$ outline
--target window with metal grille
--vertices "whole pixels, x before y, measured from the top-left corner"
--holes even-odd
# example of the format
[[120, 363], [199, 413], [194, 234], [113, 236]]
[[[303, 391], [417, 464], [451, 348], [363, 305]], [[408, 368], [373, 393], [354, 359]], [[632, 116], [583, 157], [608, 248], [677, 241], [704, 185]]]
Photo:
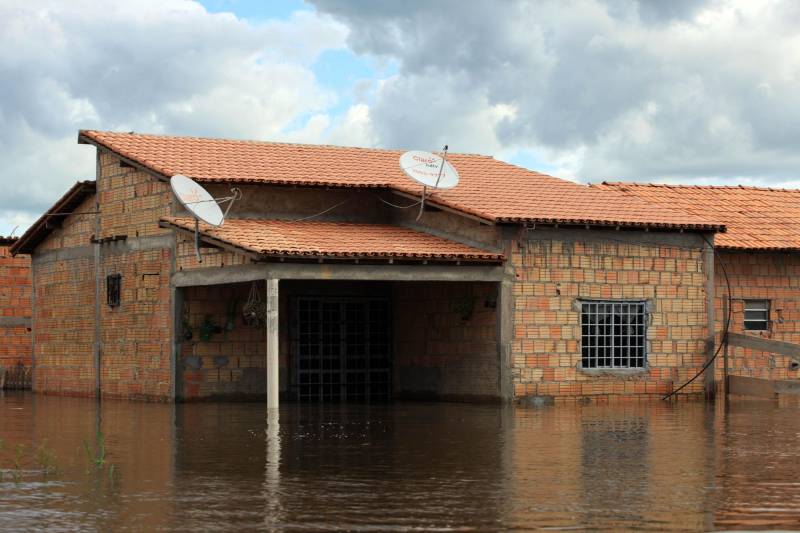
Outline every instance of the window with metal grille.
[[121, 274], [113, 274], [107, 276], [106, 289], [107, 287], [107, 304], [112, 307], [120, 306], [121, 296]]
[[769, 300], [745, 300], [744, 305], [744, 330], [769, 330]]
[[646, 301], [581, 301], [582, 352], [582, 368], [617, 369], [644, 368], [646, 364], [646, 336], [647, 316]]

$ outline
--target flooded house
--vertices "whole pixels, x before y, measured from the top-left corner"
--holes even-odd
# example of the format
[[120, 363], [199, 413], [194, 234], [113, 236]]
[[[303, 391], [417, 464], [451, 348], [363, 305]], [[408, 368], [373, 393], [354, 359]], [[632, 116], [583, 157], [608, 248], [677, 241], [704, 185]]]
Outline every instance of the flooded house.
[[[723, 331], [726, 319], [730, 315], [731, 344], [728, 355], [728, 373], [732, 375], [772, 380], [794, 380], [800, 377], [800, 233], [797, 226], [800, 221], [800, 190], [735, 186], [690, 186], [623, 183], [604, 183], [593, 186], [606, 190], [614, 190], [651, 203], [682, 210], [686, 213], [710, 217], [724, 224], [728, 230], [715, 236], [716, 259], [715, 264], [715, 314], [718, 333]], [[717, 374], [723, 369], [724, 358], [719, 356], [715, 363]]]
[[[11, 247], [12, 253], [32, 255], [33, 299], [34, 390], [45, 393], [173, 401], [255, 398], [309, 402], [380, 401], [397, 398], [479, 401], [607, 399], [620, 396], [661, 397], [694, 376], [714, 350], [716, 276], [713, 244], [726, 226], [713, 217], [659, 204], [615, 190], [598, 189], [544, 175], [482, 155], [448, 154], [461, 178], [457, 188], [425, 191], [401, 172], [400, 151], [89, 131], [80, 131], [78, 142], [97, 148], [96, 180], [77, 183]], [[196, 180], [230, 208], [222, 227], [197, 224], [172, 193], [169, 177], [181, 174]], [[713, 391], [714, 383], [699, 380], [680, 392], [696, 396]]]
[[0, 390], [7, 388], [27, 388], [30, 384], [31, 354], [31, 280], [30, 257], [23, 254], [13, 256], [10, 249], [17, 239], [13, 237], [0, 237], [0, 339]]

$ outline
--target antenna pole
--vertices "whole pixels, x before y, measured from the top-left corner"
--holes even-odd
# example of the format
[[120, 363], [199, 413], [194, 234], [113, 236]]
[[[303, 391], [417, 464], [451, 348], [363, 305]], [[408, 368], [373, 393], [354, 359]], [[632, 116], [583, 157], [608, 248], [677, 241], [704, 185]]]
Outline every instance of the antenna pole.
[[[448, 149], [448, 145], [444, 145], [443, 154], [442, 160], [434, 187], [434, 189], [437, 189], [447, 160], [446, 159]], [[427, 188], [427, 186], [423, 185], [423, 191], [422, 198], [420, 204], [420, 209], [416, 220], [419, 221], [422, 216], [424, 211]]]
[[447, 160], [446, 160], [448, 148], [448, 145], [445, 145], [443, 151], [442, 163], [440, 167], [435, 186], [435, 188], [438, 188], [441, 177]]
[[196, 256], [199, 263], [202, 263], [202, 257], [200, 251], [199, 223], [198, 218], [195, 218], [195, 246]]
[[426, 194], [427, 186], [423, 185], [422, 199], [421, 200], [420, 205], [420, 209], [418, 215], [416, 219], [418, 221], [420, 220], [422, 216], [424, 211]]

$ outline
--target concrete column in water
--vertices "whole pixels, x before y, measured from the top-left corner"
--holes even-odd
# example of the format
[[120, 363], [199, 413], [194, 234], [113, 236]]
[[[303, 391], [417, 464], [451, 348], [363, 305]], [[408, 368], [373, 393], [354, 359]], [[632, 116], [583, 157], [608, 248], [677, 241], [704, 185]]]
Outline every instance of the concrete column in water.
[[267, 291], [267, 339], [266, 337], [267, 349], [266, 379], [267, 387], [267, 408], [277, 408], [279, 405], [279, 363], [279, 279], [266, 279]]

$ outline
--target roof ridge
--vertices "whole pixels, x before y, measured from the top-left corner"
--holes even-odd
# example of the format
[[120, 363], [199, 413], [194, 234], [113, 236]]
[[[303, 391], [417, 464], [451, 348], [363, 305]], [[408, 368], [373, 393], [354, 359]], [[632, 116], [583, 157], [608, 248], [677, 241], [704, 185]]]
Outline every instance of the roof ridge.
[[[260, 140], [250, 139], [240, 139], [221, 137], [212, 137], [185, 135], [176, 135], [145, 133], [129, 131], [128, 132], [103, 130], [81, 129], [79, 135], [95, 134], [100, 135], [131, 135], [154, 138], [210, 141], [227, 143], [284, 146], [292, 147], [292, 146], [308, 148], [325, 148], [347, 150], [358, 150], [401, 154], [407, 151], [406, 149], [397, 149], [374, 147], [369, 147], [346, 145], [303, 143], [279, 141]], [[465, 152], [448, 152], [449, 155], [458, 155], [489, 158], [494, 159], [493, 155]]]
[[675, 184], [661, 183], [639, 182], [625, 182], [621, 181], [617, 182], [602, 181], [601, 183], [593, 183], [588, 185], [592, 186], [605, 185], [609, 186], [634, 187], [648, 187], [678, 189], [737, 189], [762, 191], [785, 192], [800, 193], [800, 188], [758, 187], [760, 186], [743, 185], [739, 184], [733, 185], [694, 184]]

